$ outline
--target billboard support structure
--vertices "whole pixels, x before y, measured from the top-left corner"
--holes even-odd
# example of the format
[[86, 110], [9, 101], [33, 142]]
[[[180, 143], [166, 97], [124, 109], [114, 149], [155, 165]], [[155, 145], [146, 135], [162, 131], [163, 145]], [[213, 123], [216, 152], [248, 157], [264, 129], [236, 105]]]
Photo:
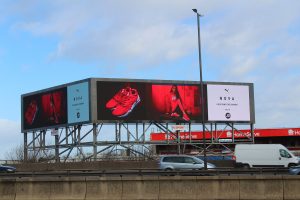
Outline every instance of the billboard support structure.
[[[246, 137], [245, 142], [254, 141], [253, 126], [255, 120], [253, 83], [230, 83], [194, 81], [114, 79], [103, 79], [91, 78], [22, 95], [21, 100], [22, 113], [21, 117], [22, 125], [21, 129], [24, 134], [24, 159], [29, 160], [38, 158], [54, 160], [58, 163], [61, 159], [65, 161], [75, 154], [78, 159], [85, 160], [91, 159], [97, 160], [100, 154], [115, 154], [120, 151], [128, 156], [134, 156], [151, 154], [150, 145], [172, 145], [176, 146], [177, 153], [185, 153], [189, 145], [198, 146], [205, 155], [207, 150], [214, 144], [221, 144], [213, 133], [213, 123], [217, 131], [217, 124], [221, 124], [227, 127], [231, 127], [231, 132], [237, 132], [234, 123], [251, 124], [251, 138]], [[166, 134], [166, 141], [151, 141], [148, 137], [149, 128], [154, 126]], [[188, 126], [188, 138], [181, 139], [181, 130], [175, 131], [168, 125], [177, 123]], [[201, 139], [194, 139], [191, 130], [194, 125], [202, 124], [203, 134]], [[112, 133], [110, 141], [104, 141], [105, 134], [99, 134], [105, 132], [102, 128], [104, 123], [112, 126]], [[230, 143], [241, 142], [232, 135]], [[206, 148], [206, 137], [211, 134], [211, 140], [207, 140], [208, 145]], [[53, 129], [53, 135], [47, 134]], [[210, 131], [206, 126], [211, 124]], [[91, 148], [87, 152], [85, 148]]]
[[[188, 129], [183, 139], [180, 132], [177, 134], [170, 129], [170, 123], [152, 123], [148, 124], [144, 123], [129, 124], [125, 123], [115, 123], [115, 134], [116, 138], [109, 141], [103, 139], [106, 133], [104, 129], [104, 124], [99, 124], [95, 123], [86, 125], [65, 127], [58, 130], [59, 135], [51, 136], [50, 130], [33, 131], [31, 135], [30, 132], [24, 132], [24, 161], [31, 161], [35, 159], [37, 161], [46, 161], [65, 162], [71, 159], [78, 161], [95, 161], [110, 158], [121, 158], [117, 155], [132, 159], [150, 159], [156, 155], [155, 148], [159, 148], [162, 146], [176, 146], [176, 153], [185, 153], [189, 154], [190, 148], [198, 149], [198, 154], [203, 154], [203, 151], [212, 152], [212, 149], [217, 145], [229, 150], [231, 146], [237, 143], [253, 143], [253, 132], [249, 135], [245, 135], [244, 139], [236, 138], [233, 133], [230, 141], [221, 141], [220, 136], [216, 134], [217, 124], [211, 123], [210, 130], [206, 126], [206, 134], [210, 134], [212, 140], [207, 140], [207, 145], [205, 150], [201, 138], [195, 139], [191, 131], [193, 124], [184, 124]], [[155, 126], [161, 133], [165, 133], [166, 137], [164, 141], [158, 141], [150, 140], [149, 133], [154, 132]], [[224, 132], [229, 131], [241, 134], [234, 124], [226, 124], [224, 127]], [[251, 129], [253, 130], [253, 124], [250, 124]], [[53, 144], [50, 143], [52, 139]]]

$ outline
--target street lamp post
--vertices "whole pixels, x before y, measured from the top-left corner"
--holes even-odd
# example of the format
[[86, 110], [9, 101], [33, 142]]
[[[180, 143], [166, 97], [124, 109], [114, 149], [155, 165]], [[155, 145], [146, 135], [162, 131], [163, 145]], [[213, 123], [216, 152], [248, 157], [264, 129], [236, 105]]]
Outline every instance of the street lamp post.
[[200, 17], [204, 16], [202, 15], [200, 15], [197, 11], [197, 9], [191, 9], [197, 14], [197, 18], [198, 34], [198, 46], [199, 58], [200, 76], [200, 85], [201, 99], [200, 103], [201, 103], [202, 125], [203, 140], [203, 144], [204, 152], [203, 150], [204, 162], [204, 169], [207, 169], [207, 165], [206, 150], [206, 143], [205, 128], [205, 124], [204, 107], [204, 96], [203, 91], [204, 91], [203, 87], [202, 70], [202, 66], [201, 49], [200, 31]]

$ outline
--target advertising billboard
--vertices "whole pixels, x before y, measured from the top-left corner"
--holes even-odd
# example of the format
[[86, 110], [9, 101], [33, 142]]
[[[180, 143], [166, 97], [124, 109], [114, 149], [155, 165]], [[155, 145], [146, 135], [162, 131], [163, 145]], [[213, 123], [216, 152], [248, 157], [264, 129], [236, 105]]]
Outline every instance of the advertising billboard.
[[250, 97], [250, 90], [249, 85], [244, 85], [212, 84], [207, 84], [207, 109], [208, 109], [207, 113], [208, 121], [232, 121], [247, 122], [251, 120]]
[[67, 91], [65, 87], [60, 89], [54, 90], [28, 96], [23, 98], [23, 129], [33, 129], [43, 127], [53, 126], [65, 124], [67, 123]]
[[201, 112], [200, 99], [200, 91], [198, 85], [172, 84], [162, 84], [147, 82], [115, 82], [97, 81], [97, 119], [101, 121], [125, 121], [129, 122], [144, 121], [158, 121], [156, 122], [164, 121], [189, 122], [200, 121]]
[[68, 122], [69, 124], [82, 122], [89, 121], [90, 119], [90, 111], [89, 113], [90, 108], [89, 87], [89, 83], [87, 82], [82, 82], [84, 83], [80, 83], [68, 86], [67, 88], [68, 102], [67, 100], [68, 110]]
[[90, 82], [85, 80], [77, 82], [59, 86], [52, 88], [23, 95], [21, 99], [22, 103], [22, 131], [46, 129], [47, 128], [53, 128], [77, 124], [81, 124], [86, 122], [90, 122], [91, 119], [90, 114]]
[[[46, 89], [22, 95], [21, 99], [22, 103], [22, 131], [28, 131], [54, 128], [86, 123], [110, 123], [121, 122], [136, 123], [140, 122], [177, 123], [202, 123], [202, 113], [206, 122], [227, 122], [254, 123], [254, 99], [253, 84], [241, 83], [231, 83], [209, 82], [204, 83], [203, 103], [201, 99], [200, 83], [193, 81], [175, 81], [126, 79], [103, 79], [91, 78]], [[202, 103], [205, 110], [202, 110]]]

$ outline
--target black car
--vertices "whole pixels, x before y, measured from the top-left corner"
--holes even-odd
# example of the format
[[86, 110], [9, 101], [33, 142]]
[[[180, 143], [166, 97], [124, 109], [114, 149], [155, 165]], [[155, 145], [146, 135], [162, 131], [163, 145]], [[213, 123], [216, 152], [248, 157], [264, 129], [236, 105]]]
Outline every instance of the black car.
[[0, 172], [15, 172], [16, 170], [16, 168], [12, 166], [0, 165]]

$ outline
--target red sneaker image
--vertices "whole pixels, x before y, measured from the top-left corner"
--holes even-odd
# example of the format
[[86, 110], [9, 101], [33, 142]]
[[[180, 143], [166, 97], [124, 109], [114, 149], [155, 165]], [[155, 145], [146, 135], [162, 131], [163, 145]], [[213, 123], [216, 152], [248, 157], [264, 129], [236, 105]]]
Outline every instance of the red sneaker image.
[[171, 117], [179, 117], [179, 114], [175, 112], [173, 112], [172, 114], [171, 112]]
[[115, 94], [113, 98], [109, 100], [106, 104], [106, 108], [111, 109], [113, 109], [122, 101], [123, 97], [128, 96], [130, 92], [131, 88], [129, 87], [127, 87], [122, 89], [117, 93]]
[[26, 124], [31, 125], [32, 125], [35, 119], [36, 115], [36, 114], [38, 110], [37, 102], [34, 100], [32, 100], [26, 109], [25, 114], [25, 118]]
[[113, 115], [119, 117], [124, 117], [128, 115], [135, 107], [140, 101], [140, 98], [137, 90], [136, 89], [128, 88], [130, 89], [128, 93], [121, 98], [117, 105], [112, 112]]

